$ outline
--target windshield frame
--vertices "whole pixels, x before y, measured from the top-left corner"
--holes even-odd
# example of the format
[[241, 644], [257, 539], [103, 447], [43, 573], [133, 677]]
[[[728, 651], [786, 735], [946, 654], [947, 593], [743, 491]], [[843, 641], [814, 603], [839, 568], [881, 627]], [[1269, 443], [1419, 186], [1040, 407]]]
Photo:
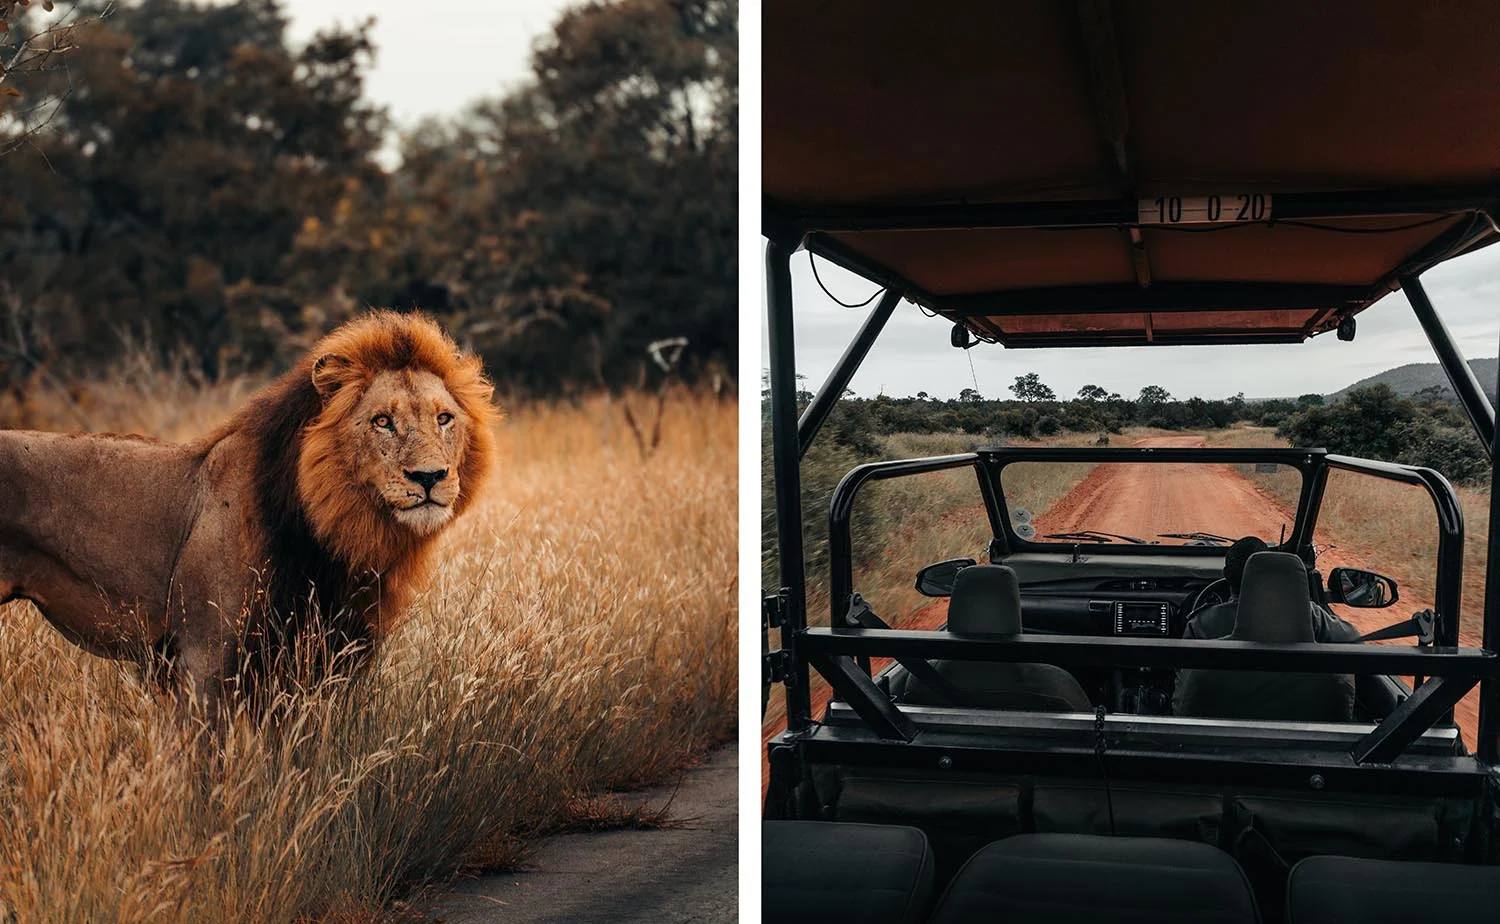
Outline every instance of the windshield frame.
[[1229, 544], [1200, 546], [1165, 543], [1151, 544], [1152, 537], [1140, 536], [1147, 544], [1135, 544], [1123, 540], [1107, 542], [1056, 540], [1033, 541], [1021, 538], [1014, 530], [1010, 507], [1003, 488], [1003, 470], [1014, 463], [1062, 463], [1069, 462], [1149, 464], [1238, 464], [1273, 463], [1297, 470], [1302, 479], [1292, 527], [1284, 539], [1273, 547], [1301, 554], [1305, 547], [1310, 552], [1314, 522], [1308, 515], [1313, 502], [1316, 473], [1324, 467], [1325, 449], [1173, 447], [1005, 447], [979, 451], [982, 462], [991, 473], [1000, 529], [995, 536], [1009, 552], [1055, 553], [1086, 548], [1089, 554], [1178, 554], [1222, 557]]

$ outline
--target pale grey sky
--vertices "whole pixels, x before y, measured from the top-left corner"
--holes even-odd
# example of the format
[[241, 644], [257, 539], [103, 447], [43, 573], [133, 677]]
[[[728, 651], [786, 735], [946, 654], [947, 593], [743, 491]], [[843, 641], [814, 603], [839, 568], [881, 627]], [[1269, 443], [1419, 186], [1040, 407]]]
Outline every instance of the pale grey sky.
[[531, 48], [535, 38], [549, 30], [561, 13], [579, 0], [446, 0], [436, 3], [398, 2], [394, 0], [285, 0], [284, 9], [290, 19], [289, 39], [302, 44], [318, 30], [336, 24], [351, 25], [367, 17], [375, 17], [376, 62], [367, 82], [367, 96], [389, 107], [399, 129], [407, 128], [426, 115], [452, 115], [477, 98], [500, 95], [529, 77]]
[[[1084, 384], [1094, 384], [1132, 398], [1147, 384], [1160, 384], [1176, 397], [1223, 398], [1243, 391], [1247, 397], [1281, 397], [1334, 392], [1360, 379], [1398, 365], [1437, 361], [1402, 292], [1389, 295], [1359, 315], [1356, 340], [1343, 343], [1330, 333], [1296, 345], [1017, 349], [981, 344], [966, 352], [949, 346], [951, 323], [923, 315], [913, 303], [901, 303], [850, 385], [858, 396], [908, 396], [924, 390], [935, 397], [954, 397], [965, 387], [976, 387], [984, 397], [1009, 398], [1014, 377], [1033, 371], [1062, 398], [1072, 398]], [[1424, 287], [1467, 358], [1492, 357], [1500, 350], [1500, 244], [1442, 265], [1423, 277]], [[797, 368], [812, 391], [821, 384], [869, 311], [841, 308], [821, 292], [809, 271], [807, 251], [792, 256]], [[820, 259], [818, 272], [825, 285], [844, 302], [861, 302], [878, 287]], [[761, 327], [762, 368], [769, 363], [764, 321]], [[745, 271], [764, 274], [764, 263]]]

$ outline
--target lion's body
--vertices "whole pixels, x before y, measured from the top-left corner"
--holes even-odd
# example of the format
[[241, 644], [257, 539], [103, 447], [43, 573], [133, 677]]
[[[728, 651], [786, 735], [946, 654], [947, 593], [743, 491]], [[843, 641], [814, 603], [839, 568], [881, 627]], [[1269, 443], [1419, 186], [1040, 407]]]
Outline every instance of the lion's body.
[[161, 652], [211, 696], [227, 680], [278, 652], [306, 630], [333, 633], [335, 643], [377, 641], [396, 624], [424, 577], [436, 537], [480, 490], [492, 462], [494, 410], [477, 359], [460, 354], [433, 323], [417, 317], [380, 312], [334, 331], [297, 367], [256, 396], [219, 429], [193, 444], [176, 445], [132, 437], [0, 431], [0, 599], [28, 598], [64, 635], [94, 654], [122, 658]]

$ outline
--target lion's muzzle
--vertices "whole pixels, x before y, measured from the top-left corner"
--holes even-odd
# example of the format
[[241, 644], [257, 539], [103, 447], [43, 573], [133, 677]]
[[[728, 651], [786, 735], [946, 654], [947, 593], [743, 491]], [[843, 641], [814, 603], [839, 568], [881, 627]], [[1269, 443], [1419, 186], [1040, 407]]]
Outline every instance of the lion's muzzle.
[[403, 473], [406, 478], [422, 487], [429, 497], [433, 488], [447, 477], [448, 473], [447, 469], [416, 471], [404, 470]]

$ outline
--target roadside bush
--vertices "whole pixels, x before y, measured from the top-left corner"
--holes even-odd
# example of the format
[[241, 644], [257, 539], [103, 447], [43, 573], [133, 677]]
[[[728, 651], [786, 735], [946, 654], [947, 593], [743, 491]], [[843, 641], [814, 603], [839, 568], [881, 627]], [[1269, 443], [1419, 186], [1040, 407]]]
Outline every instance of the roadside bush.
[[1322, 447], [1341, 454], [1433, 468], [1455, 483], [1478, 483], [1489, 475], [1489, 461], [1481, 444], [1466, 421], [1456, 415], [1455, 408], [1443, 402], [1421, 404], [1397, 395], [1386, 385], [1352, 391], [1344, 400], [1331, 406], [1309, 405], [1287, 416], [1276, 433], [1296, 446]]
[[1322, 447], [1337, 453], [1395, 462], [1404, 448], [1404, 425], [1416, 419], [1416, 404], [1397, 395], [1386, 385], [1351, 391], [1343, 401], [1331, 406], [1310, 406], [1289, 415], [1278, 429], [1277, 435], [1300, 447]]
[[1478, 438], [1466, 422], [1462, 428], [1433, 425], [1430, 421], [1422, 420], [1405, 427], [1406, 445], [1396, 461], [1406, 464], [1423, 466], [1435, 469], [1456, 484], [1481, 484], [1489, 477], [1490, 469], [1489, 462]]

